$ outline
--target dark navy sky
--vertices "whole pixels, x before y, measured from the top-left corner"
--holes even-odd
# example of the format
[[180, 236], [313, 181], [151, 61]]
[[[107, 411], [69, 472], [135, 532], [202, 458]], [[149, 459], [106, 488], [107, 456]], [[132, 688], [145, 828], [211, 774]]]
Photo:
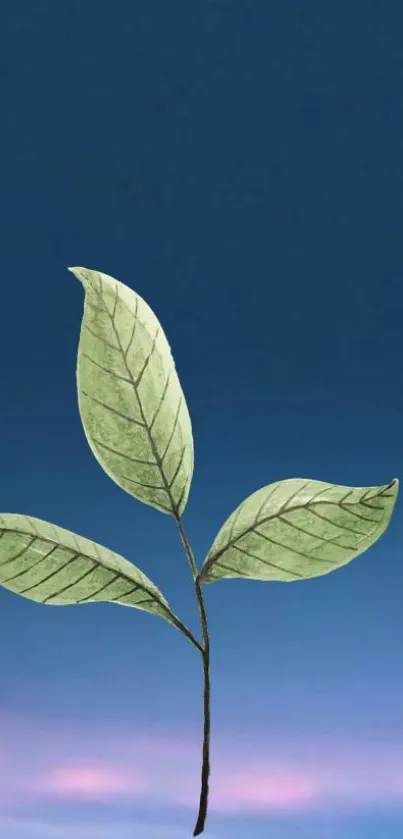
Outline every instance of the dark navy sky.
[[[108, 272], [139, 292], [156, 312], [170, 341], [192, 418], [195, 444], [195, 474], [184, 520], [199, 566], [221, 524], [246, 495], [275, 480], [298, 476], [354, 486], [382, 485], [403, 474], [402, 308], [403, 114], [403, 7], [393, 0], [339, 1], [137, 0], [17, 0], [0, 8], [1, 325], [0, 510], [42, 517], [106, 545], [135, 562], [157, 583], [182, 619], [199, 632], [190, 574], [172, 521], [121, 491], [100, 468], [86, 443], [76, 406], [75, 367], [84, 291], [65, 266], [82, 265]], [[226, 839], [397, 839], [403, 832], [402, 518], [399, 501], [389, 530], [369, 552], [334, 574], [293, 585], [227, 580], [205, 588], [212, 639], [212, 792], [207, 837]], [[106, 604], [48, 609], [0, 589], [0, 839], [70, 839], [73, 829], [81, 839], [187, 839], [197, 811], [202, 717], [200, 660], [192, 646], [166, 622], [142, 612]]]

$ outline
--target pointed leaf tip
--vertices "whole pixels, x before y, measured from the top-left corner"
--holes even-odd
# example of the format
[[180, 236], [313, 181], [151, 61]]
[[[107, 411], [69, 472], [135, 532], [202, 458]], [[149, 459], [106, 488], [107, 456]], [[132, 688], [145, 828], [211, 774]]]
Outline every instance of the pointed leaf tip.
[[73, 274], [84, 286], [87, 278], [87, 269], [83, 267], [79, 266], [75, 266], [73, 267], [68, 267], [67, 270]]
[[145, 301], [132, 289], [110, 276], [98, 271], [74, 267], [73, 271], [83, 283], [87, 300], [84, 307], [77, 361], [77, 386], [79, 411], [87, 440], [95, 457], [104, 470], [120, 487], [131, 495], [165, 513], [181, 516], [186, 506], [192, 478], [194, 457], [191, 421], [168, 341], [157, 317]]
[[292, 581], [321, 576], [339, 568], [364, 552], [380, 538], [389, 524], [398, 495], [399, 482], [396, 478], [385, 486], [349, 487], [307, 479], [288, 479], [264, 487], [245, 499], [226, 521], [217, 535], [198, 576], [200, 583], [211, 583], [223, 578], [248, 578], [258, 580], [271, 580]]

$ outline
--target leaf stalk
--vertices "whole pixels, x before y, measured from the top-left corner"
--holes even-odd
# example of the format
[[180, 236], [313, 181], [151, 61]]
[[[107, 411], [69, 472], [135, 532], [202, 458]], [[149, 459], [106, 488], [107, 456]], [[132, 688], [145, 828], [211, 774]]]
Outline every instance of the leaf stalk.
[[197, 639], [184, 623], [183, 624], [176, 616], [172, 617], [170, 613], [169, 619], [176, 627], [179, 630], [185, 635], [198, 650], [203, 656], [204, 653], [204, 647]]

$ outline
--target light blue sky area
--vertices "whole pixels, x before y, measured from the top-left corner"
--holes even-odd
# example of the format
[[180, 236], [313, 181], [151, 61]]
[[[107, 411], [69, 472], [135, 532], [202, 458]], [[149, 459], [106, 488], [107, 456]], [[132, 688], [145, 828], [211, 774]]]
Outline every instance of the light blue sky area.
[[[402, 834], [403, 819], [384, 814], [380, 817], [365, 815], [348, 818], [335, 817], [331, 814], [327, 814], [320, 819], [288, 819], [280, 820], [268, 819], [260, 823], [255, 819], [248, 819], [242, 824], [235, 825], [230, 823], [213, 832], [207, 829], [205, 833], [207, 839], [242, 839], [248, 831], [252, 832], [254, 839], [293, 839], [297, 833], [301, 839], [379, 839], [383, 836], [393, 839], [399, 839]], [[185, 827], [176, 827], [170, 816], [157, 822], [133, 818], [127, 821], [104, 818], [99, 820], [90, 818], [69, 820], [65, 818], [29, 817], [23, 818], [3, 817], [0, 821], [1, 834], [11, 839], [69, 839], [73, 833], [85, 839], [109, 839], [112, 835], [117, 839], [131, 839], [135, 836], [141, 836], [141, 839], [186, 839], [189, 835], [189, 830]]]

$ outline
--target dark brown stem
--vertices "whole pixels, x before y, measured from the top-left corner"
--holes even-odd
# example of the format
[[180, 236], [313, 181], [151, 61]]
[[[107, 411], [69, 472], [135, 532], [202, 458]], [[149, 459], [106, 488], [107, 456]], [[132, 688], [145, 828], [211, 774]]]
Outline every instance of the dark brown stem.
[[207, 619], [200, 585], [196, 579], [195, 584], [196, 592], [200, 607], [202, 628], [204, 644], [203, 662], [204, 682], [204, 725], [201, 780], [201, 787], [198, 818], [194, 831], [193, 836], [197, 836], [203, 832], [207, 815], [209, 786], [210, 760], [209, 756], [210, 748], [210, 675], [209, 669], [210, 659], [209, 637], [207, 626]]
[[210, 765], [209, 755], [210, 749], [210, 729], [211, 725], [210, 710], [210, 647], [206, 612], [201, 587], [197, 578], [198, 572], [194, 557], [181, 520], [179, 516], [175, 516], [180, 535], [192, 572], [200, 617], [203, 640], [202, 658], [203, 657], [204, 691], [203, 705], [204, 709], [204, 723], [201, 778], [201, 787], [198, 817], [193, 836], [197, 836], [203, 833], [207, 814], [209, 785]]

